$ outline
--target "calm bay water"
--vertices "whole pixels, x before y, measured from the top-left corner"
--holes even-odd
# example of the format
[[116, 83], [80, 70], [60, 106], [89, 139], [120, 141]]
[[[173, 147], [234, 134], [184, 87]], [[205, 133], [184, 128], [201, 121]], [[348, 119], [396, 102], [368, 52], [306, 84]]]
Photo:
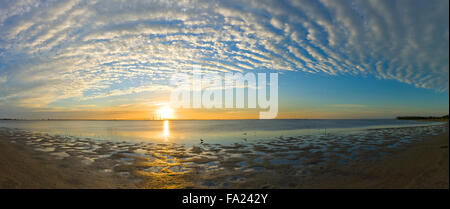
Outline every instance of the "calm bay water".
[[268, 139], [283, 136], [285, 137], [294, 136], [344, 132], [359, 131], [369, 128], [395, 127], [425, 125], [433, 123], [427, 122], [411, 121], [388, 119], [379, 119], [329, 120], [312, 119], [308, 120], [214, 120], [158, 121], [0, 121], [0, 127], [16, 128], [47, 133], [53, 135], [73, 136], [101, 140], [140, 142], [171, 143], [194, 144], [199, 143], [200, 139], [208, 143], [212, 143], [229, 144], [242, 141], [249, 141], [259, 139]]

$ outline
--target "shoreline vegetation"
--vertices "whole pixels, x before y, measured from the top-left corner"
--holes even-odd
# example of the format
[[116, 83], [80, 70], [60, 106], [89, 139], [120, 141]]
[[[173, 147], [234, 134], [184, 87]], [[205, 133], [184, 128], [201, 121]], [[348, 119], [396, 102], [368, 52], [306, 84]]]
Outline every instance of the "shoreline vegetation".
[[395, 119], [399, 120], [410, 120], [427, 121], [448, 121], [449, 119], [449, 115], [444, 115], [446, 116], [437, 117], [429, 116], [425, 117], [421, 116], [400, 116]]
[[[304, 143], [307, 138], [285, 138], [265, 143], [255, 144], [252, 148], [267, 155], [287, 157], [278, 159], [271, 157], [267, 160], [261, 159], [247, 149], [250, 145], [215, 146], [205, 144], [188, 149], [184, 147], [160, 144], [149, 146], [141, 144], [113, 143], [100, 143], [83, 139], [69, 139], [9, 129], [0, 129], [0, 188], [148, 188], [152, 189], [191, 188], [340, 188], [408, 188], [412, 189], [423, 188], [449, 188], [448, 124], [415, 128], [391, 128], [380, 130], [374, 130], [363, 136], [349, 136], [349, 142], [354, 143], [363, 140], [363, 144], [358, 145], [362, 155], [353, 161], [351, 153], [355, 151], [321, 151], [319, 144], [302, 147], [294, 147], [293, 144]], [[294, 159], [299, 157], [309, 170], [285, 164], [279, 159]], [[338, 145], [339, 140], [335, 139], [327, 150], [349, 150], [350, 146]], [[201, 165], [207, 165], [216, 169], [221, 168], [209, 175], [202, 175]], [[369, 144], [375, 144], [381, 139], [380, 150], [363, 149], [362, 147], [370, 148]], [[246, 169], [240, 172], [244, 167], [237, 165], [246, 163], [248, 167], [255, 166], [261, 169], [250, 171]], [[150, 161], [142, 155], [146, 150], [150, 151], [154, 161]], [[350, 153], [347, 163], [340, 163], [339, 156], [346, 155]], [[410, 137], [412, 142], [408, 144], [397, 145], [405, 137]], [[95, 156], [106, 156], [114, 146], [116, 151], [107, 158], [95, 158]], [[170, 164], [180, 172], [171, 171], [163, 164]], [[221, 162], [217, 165], [213, 164], [212, 153], [217, 153], [214, 157]], [[183, 170], [187, 164], [195, 172], [188, 172]], [[281, 164], [269, 164], [271, 160], [280, 161]], [[323, 158], [328, 158], [332, 161], [324, 164]], [[377, 153], [386, 153], [375, 158]], [[95, 149], [84, 149], [84, 147], [95, 147]], [[216, 155], [223, 152], [227, 155]], [[295, 155], [293, 151], [301, 151]], [[383, 138], [388, 138], [385, 143]], [[218, 182], [223, 184], [213, 185]], [[274, 145], [271, 149], [268, 145]], [[377, 136], [382, 136], [379, 140]], [[225, 183], [230, 185], [225, 187]]]

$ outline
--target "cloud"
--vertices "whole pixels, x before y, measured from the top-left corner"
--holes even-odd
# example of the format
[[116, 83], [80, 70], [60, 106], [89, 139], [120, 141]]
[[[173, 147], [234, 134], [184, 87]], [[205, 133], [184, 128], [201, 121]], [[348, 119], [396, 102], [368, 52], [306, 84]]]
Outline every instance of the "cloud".
[[7, 97], [8, 103], [29, 106], [44, 106], [56, 101], [69, 98], [97, 98], [112, 95], [132, 94], [141, 88], [147, 91], [155, 91], [167, 84], [167, 80], [174, 72], [190, 70], [193, 64], [203, 64], [206, 70], [222, 72], [243, 72], [255, 70], [299, 71], [337, 75], [372, 76], [382, 79], [392, 79], [421, 88], [448, 91], [449, 61], [449, 2], [445, 0], [396, 0], [324, 0], [262, 1], [258, 0], [200, 1], [142, 1], [98, 0], [22, 1], [2, 1], [0, 9], [0, 92], [4, 104]]
[[7, 78], [4, 74], [3, 76], [0, 76], [0, 83], [6, 83], [7, 82]]

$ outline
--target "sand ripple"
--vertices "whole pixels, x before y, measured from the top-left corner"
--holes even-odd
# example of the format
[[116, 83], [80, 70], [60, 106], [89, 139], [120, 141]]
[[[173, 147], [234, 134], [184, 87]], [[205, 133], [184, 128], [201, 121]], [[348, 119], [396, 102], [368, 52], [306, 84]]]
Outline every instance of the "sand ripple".
[[32, 147], [36, 151], [48, 153], [57, 159], [78, 158], [82, 164], [96, 167], [99, 171], [128, 178], [137, 184], [141, 184], [145, 186], [145, 182], [157, 179], [163, 181], [177, 181], [182, 178], [186, 184], [179, 183], [180, 186], [206, 188], [226, 188], [247, 183], [267, 175], [275, 175], [282, 179], [291, 176], [303, 177], [323, 172], [330, 164], [347, 164], [364, 160], [375, 160], [385, 155], [406, 147], [413, 142], [420, 141], [429, 136], [437, 135], [445, 131], [446, 125], [432, 125], [428, 126], [397, 128], [373, 129], [343, 134], [307, 135], [295, 137], [281, 137], [250, 142], [235, 143], [231, 145], [209, 144], [207, 139], [203, 139], [202, 143], [194, 146], [187, 146], [182, 144], [164, 143], [156, 144], [143, 142], [139, 143], [104, 141], [67, 136], [60, 136], [15, 129], [1, 128], [11, 141]]

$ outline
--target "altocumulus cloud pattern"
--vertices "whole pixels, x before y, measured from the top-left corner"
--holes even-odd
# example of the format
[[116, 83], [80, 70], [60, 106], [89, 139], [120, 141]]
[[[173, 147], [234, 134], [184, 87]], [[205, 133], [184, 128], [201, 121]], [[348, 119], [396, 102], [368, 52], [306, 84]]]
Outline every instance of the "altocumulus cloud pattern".
[[226, 72], [271, 71], [297, 71], [335, 75], [373, 76], [381, 79], [391, 79], [410, 84], [420, 88], [426, 88], [444, 92], [448, 91], [449, 53], [449, 0], [322, 0], [318, 1], [294, 0], [261, 1], [257, 0], [192, 1], [186, 0], [168, 1], [70, 0], [62, 1], [0, 0], [0, 103], [34, 107], [39, 107], [63, 99], [72, 98], [89, 99], [117, 95], [124, 95], [138, 92], [168, 89], [167, 80], [174, 72], [191, 70], [193, 64], [200, 64], [205, 71]]

